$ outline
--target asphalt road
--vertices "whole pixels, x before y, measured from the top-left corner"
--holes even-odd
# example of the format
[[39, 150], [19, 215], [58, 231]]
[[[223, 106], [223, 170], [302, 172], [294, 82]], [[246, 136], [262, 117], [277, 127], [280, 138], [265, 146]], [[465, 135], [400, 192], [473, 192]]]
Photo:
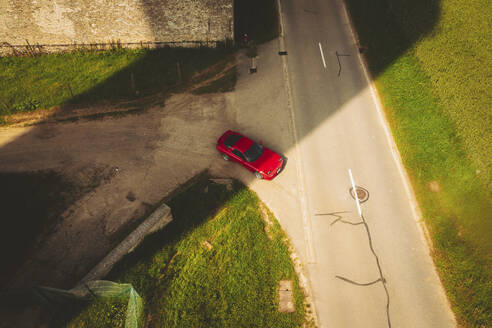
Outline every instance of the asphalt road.
[[[288, 55], [284, 57], [291, 94], [291, 108], [295, 129], [300, 201], [305, 247], [305, 260], [321, 327], [452, 327], [456, 325], [432, 261], [414, 210], [406, 181], [394, 153], [385, 124], [365, 76], [341, 1], [337, 0], [281, 0], [283, 34]], [[369, 191], [369, 199], [361, 205], [363, 219], [359, 215], [355, 202], [349, 193], [351, 183], [348, 172], [350, 167], [356, 183]]]
[[[56, 169], [75, 177], [99, 167], [118, 167], [119, 172], [112, 181], [74, 204], [66, 224], [45, 242], [33, 261], [21, 269], [20, 280], [31, 281], [42, 271], [49, 281], [57, 282], [82, 274], [92, 258], [102, 256], [109, 245], [108, 238], [124, 223], [143, 214], [147, 207], [206, 167], [217, 177], [231, 176], [240, 179], [255, 191], [274, 213], [288, 234], [305, 268], [321, 327], [388, 327], [388, 317], [392, 327], [451, 327], [456, 326], [418, 224], [380, 114], [369, 89], [340, 3], [334, 0], [282, 0], [286, 56], [279, 57], [277, 42], [259, 46], [258, 73], [248, 74], [248, 60], [243, 56], [239, 61], [240, 76], [234, 93], [211, 96], [175, 95], [166, 102], [165, 109], [158, 107], [143, 115], [104, 120], [0, 130], [0, 170], [8, 172]], [[215, 148], [216, 138], [228, 128], [240, 131], [288, 157], [286, 169], [272, 181], [260, 181], [238, 165], [223, 161]], [[351, 168], [356, 184], [369, 190], [369, 199], [361, 205], [366, 225], [361, 223], [354, 200], [348, 193], [351, 183], [347, 172]], [[138, 196], [136, 201], [127, 200], [129, 191]]]

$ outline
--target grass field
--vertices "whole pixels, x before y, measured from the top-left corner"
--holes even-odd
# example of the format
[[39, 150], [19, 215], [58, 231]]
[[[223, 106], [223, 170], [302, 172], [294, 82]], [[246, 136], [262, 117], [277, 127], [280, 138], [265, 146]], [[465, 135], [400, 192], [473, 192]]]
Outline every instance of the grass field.
[[[348, 0], [348, 5], [362, 44], [367, 47], [366, 56], [393, 131], [397, 144], [410, 177], [434, 244], [433, 257], [459, 323], [465, 327], [492, 327], [492, 228], [491, 179], [492, 137], [490, 103], [490, 70], [491, 54], [489, 50], [491, 29], [486, 16], [490, 13], [491, 3], [482, 0], [467, 2], [451, 0], [437, 1], [393, 1], [390, 7], [386, 1], [374, 1], [370, 3]], [[422, 18], [427, 21], [426, 25], [418, 24]]]
[[[103, 51], [81, 50], [70, 53], [16, 57], [0, 57], [0, 124], [8, 122], [2, 116], [33, 111], [37, 109], [63, 108], [74, 105], [81, 106], [101, 102], [111, 102], [137, 99], [154, 93], [170, 91], [179, 84], [184, 84], [194, 78], [200, 72], [212, 66], [220, 69], [221, 64], [233, 60], [233, 49], [217, 48], [200, 48], [188, 49], [184, 48], [140, 49], [124, 49], [115, 44], [111, 50]], [[251, 49], [257, 44], [271, 40], [278, 35], [278, 21], [275, 0], [266, 1], [258, 0], [251, 1], [241, 0], [235, 2], [235, 36], [240, 46], [243, 33], [248, 33]], [[236, 79], [235, 69], [230, 69], [223, 77], [197, 89], [195, 93], [224, 92], [233, 90]]]
[[[186, 82], [199, 72], [215, 64], [229, 60], [230, 50], [205, 48], [187, 49], [182, 48], [142, 49], [135, 50], [117, 48], [107, 51], [79, 51], [71, 53], [44, 55], [31, 57], [8, 57], [0, 58], [0, 116], [34, 110], [38, 108], [47, 108], [77, 104], [89, 104], [94, 102], [133, 99], [154, 93], [169, 90], [179, 82]], [[178, 71], [178, 64], [181, 75], [181, 81]]]
[[441, 16], [436, 26], [429, 35], [415, 46], [415, 56], [419, 61], [424, 72], [429, 76], [433, 94], [438, 97], [440, 104], [455, 126], [457, 134], [462, 142], [468, 156], [477, 170], [477, 175], [483, 182], [490, 192], [492, 188], [492, 52], [490, 48], [492, 41], [492, 28], [490, 21], [492, 10], [492, 2], [485, 0], [466, 1], [454, 0], [443, 0], [441, 4]]
[[[130, 256], [123, 260], [110, 274], [109, 279], [132, 284], [144, 300], [145, 314], [142, 320], [150, 327], [300, 327], [304, 322], [304, 296], [298, 285], [297, 278], [290, 259], [288, 247], [285, 242], [286, 237], [273, 216], [267, 209], [264, 213], [274, 224], [265, 233], [266, 224], [259, 209], [260, 203], [257, 195], [235, 181], [231, 191], [224, 186], [210, 182], [207, 176], [201, 175], [191, 184], [174, 194], [168, 202], [176, 219], [161, 232], [151, 236]], [[96, 321], [99, 327], [121, 327], [126, 304], [103, 302], [91, 305], [70, 322], [69, 327], [92, 327]], [[292, 279], [294, 284], [294, 300], [296, 309], [295, 313], [279, 313], [277, 309], [278, 282], [282, 279]]]

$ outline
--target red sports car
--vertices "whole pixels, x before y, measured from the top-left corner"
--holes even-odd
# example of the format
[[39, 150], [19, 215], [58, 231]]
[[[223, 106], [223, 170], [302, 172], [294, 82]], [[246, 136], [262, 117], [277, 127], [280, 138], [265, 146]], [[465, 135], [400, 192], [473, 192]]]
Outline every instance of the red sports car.
[[238, 162], [254, 173], [257, 178], [271, 180], [281, 171], [285, 160], [280, 155], [269, 149], [263, 146], [261, 142], [257, 143], [237, 132], [228, 130], [217, 140], [217, 148], [225, 160], [230, 160]]

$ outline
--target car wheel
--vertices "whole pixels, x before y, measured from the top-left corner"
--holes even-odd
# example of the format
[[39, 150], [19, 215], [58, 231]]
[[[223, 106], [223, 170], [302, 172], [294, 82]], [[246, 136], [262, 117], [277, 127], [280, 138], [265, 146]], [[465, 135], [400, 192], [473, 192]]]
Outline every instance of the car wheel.
[[230, 157], [228, 155], [224, 154], [222, 154], [223, 159], [227, 161], [231, 160], [230, 159]]
[[263, 179], [263, 175], [258, 172], [255, 172], [255, 174], [256, 178], [261, 179]]

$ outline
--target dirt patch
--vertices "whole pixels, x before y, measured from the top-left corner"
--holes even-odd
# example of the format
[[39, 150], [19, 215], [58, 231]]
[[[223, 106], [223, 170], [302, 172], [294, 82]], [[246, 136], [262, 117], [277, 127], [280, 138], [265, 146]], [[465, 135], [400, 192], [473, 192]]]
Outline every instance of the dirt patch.
[[134, 202], [136, 199], [136, 197], [132, 191], [129, 191], [126, 197], [126, 199], [132, 202]]
[[0, 171], [2, 182], [0, 205], [10, 213], [15, 213], [21, 219], [11, 220], [9, 227], [1, 232], [10, 238], [3, 238], [10, 251], [8, 265], [3, 266], [3, 286], [19, 288], [35, 285], [69, 288], [90, 270], [96, 263], [158, 204], [164, 196], [200, 171], [225, 165], [216, 152], [215, 145], [217, 136], [235, 125], [231, 94], [209, 94], [203, 95], [179, 94], [170, 97], [164, 106], [156, 106], [139, 114], [116, 117], [104, 117], [99, 120], [41, 124], [28, 127], [0, 127]]
[[49, 109], [42, 109], [31, 112], [27, 112], [3, 116], [3, 119], [8, 126], [13, 127], [25, 126], [58, 122], [70, 121], [74, 121], [82, 119], [89, 119], [100, 118], [106, 116], [124, 115], [129, 113], [133, 113], [143, 108], [138, 104], [144, 104], [148, 98], [140, 99], [140, 102], [134, 101], [128, 101], [113, 103], [106, 103], [102, 102], [93, 106], [81, 108], [67, 107], [56, 107]]
[[7, 173], [0, 173], [0, 179], [2, 183], [0, 190], [0, 196], [3, 215], [5, 219], [0, 234], [0, 255], [4, 262], [0, 270], [1, 283], [5, 283], [8, 278], [8, 274], [12, 272], [18, 264], [22, 262], [28, 251], [35, 244], [35, 240], [42, 232], [53, 225], [70, 201], [71, 195], [69, 191], [76, 188], [62, 176], [53, 171], [39, 171], [22, 173], [11, 172]]
[[41, 124], [61, 122], [74, 122], [80, 120], [90, 120], [99, 119], [107, 117], [119, 117], [131, 114], [141, 113], [153, 107], [163, 105], [168, 98], [174, 93], [182, 93], [195, 92], [201, 89], [201, 93], [232, 91], [236, 82], [236, 63], [232, 55], [224, 60], [194, 75], [189, 82], [170, 86], [156, 93], [133, 100], [105, 101], [100, 102], [86, 106], [65, 105], [48, 109], [41, 109], [31, 112], [26, 112], [3, 116], [0, 116], [0, 122], [4, 121], [6, 125], [13, 127], [17, 127]]
[[429, 188], [432, 192], [436, 193], [440, 192], [441, 188], [439, 183], [437, 182], [439, 181], [433, 181], [429, 183]]
[[265, 223], [265, 225], [264, 230], [270, 240], [274, 239], [273, 238], [270, 230], [272, 229], [273, 223], [270, 218], [269, 214], [267, 211], [267, 210], [262, 202], [260, 202], [259, 205], [259, 210], [263, 220]]
[[0, 286], [9, 281], [9, 277], [30, 253], [39, 246], [61, 218], [62, 213], [73, 203], [87, 193], [98, 187], [102, 182], [110, 180], [113, 175], [113, 169], [106, 166], [82, 167], [78, 173], [69, 177], [52, 170], [43, 170], [31, 172], [0, 172], [0, 181], [2, 181], [2, 188], [0, 188], [0, 203], [4, 219], [3, 226], [0, 230], [0, 255], [4, 264], [0, 267]]

